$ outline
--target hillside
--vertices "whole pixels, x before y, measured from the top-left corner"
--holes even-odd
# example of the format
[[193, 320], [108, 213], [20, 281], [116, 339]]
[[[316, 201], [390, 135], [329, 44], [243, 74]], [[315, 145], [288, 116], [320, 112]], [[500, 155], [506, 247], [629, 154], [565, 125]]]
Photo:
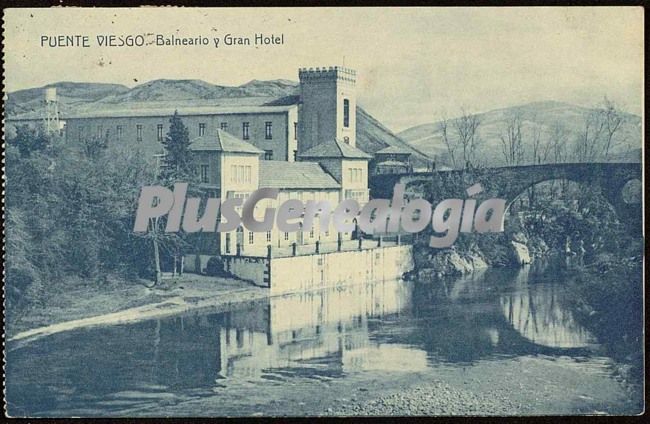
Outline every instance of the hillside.
[[64, 115], [73, 111], [81, 105], [95, 102], [110, 96], [117, 95], [128, 92], [129, 88], [125, 86], [117, 84], [88, 83], [66, 82], [60, 82], [41, 87], [22, 90], [14, 92], [8, 93], [5, 105], [5, 109], [7, 116], [11, 116], [35, 114], [42, 109], [43, 91], [46, 88], [56, 88], [59, 99], [61, 113]]
[[[526, 162], [532, 160], [532, 134], [539, 131], [543, 141], [550, 138], [554, 127], [559, 123], [564, 130], [568, 148], [572, 148], [576, 138], [584, 128], [586, 118], [594, 110], [565, 103], [549, 101], [550, 102], [536, 102], [519, 106], [495, 110], [478, 114], [480, 120], [479, 135], [481, 140], [478, 156], [484, 159], [487, 165], [502, 165], [504, 161], [500, 136], [504, 133], [508, 120], [518, 112], [523, 118], [522, 131]], [[440, 162], [448, 162], [447, 148], [442, 139], [438, 121], [413, 127], [398, 133], [399, 137], [415, 148], [432, 157], [438, 156]], [[624, 114], [624, 121], [616, 137], [617, 145], [612, 148], [612, 160], [640, 161], [641, 133], [641, 117], [631, 114]]]
[[[141, 84], [130, 89], [124, 86], [111, 84], [63, 83], [52, 84], [46, 87], [57, 87], [62, 118], [71, 114], [128, 107], [133, 108], [157, 108], [193, 105], [215, 106], [285, 105], [296, 104], [299, 100], [299, 86], [297, 82], [286, 80], [273, 80], [269, 81], [253, 80], [236, 87], [216, 85], [200, 80], [176, 80], [160, 79]], [[370, 154], [389, 146], [398, 146], [412, 151], [416, 166], [424, 166], [429, 158], [406, 143], [380, 123], [361, 107], [357, 107], [357, 146]], [[45, 87], [41, 87], [9, 93], [6, 108], [7, 116], [17, 118], [38, 119], [41, 106], [42, 92]]]

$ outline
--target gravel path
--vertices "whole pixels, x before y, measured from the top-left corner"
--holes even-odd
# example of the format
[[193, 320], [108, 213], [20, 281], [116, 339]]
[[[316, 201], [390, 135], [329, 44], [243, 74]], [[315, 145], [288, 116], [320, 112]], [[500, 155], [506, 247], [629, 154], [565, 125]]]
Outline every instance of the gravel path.
[[378, 415], [382, 416], [389, 415], [502, 415], [509, 415], [521, 413], [521, 405], [502, 397], [481, 395], [464, 390], [459, 390], [441, 382], [433, 382], [426, 385], [410, 388], [401, 392], [383, 396], [369, 402], [349, 401], [339, 409], [331, 411], [334, 415]]

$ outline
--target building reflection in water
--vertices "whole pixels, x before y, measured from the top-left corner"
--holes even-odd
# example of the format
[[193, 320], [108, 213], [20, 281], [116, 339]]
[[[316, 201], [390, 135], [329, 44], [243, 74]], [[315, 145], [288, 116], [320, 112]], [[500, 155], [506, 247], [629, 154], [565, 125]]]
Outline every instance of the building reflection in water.
[[221, 368], [224, 377], [260, 377], [271, 369], [291, 368], [299, 364], [303, 366], [314, 360], [329, 358], [329, 372], [346, 372], [364, 370], [421, 370], [427, 367], [425, 352], [408, 346], [388, 345], [369, 339], [368, 321], [392, 315], [410, 307], [411, 289], [410, 284], [402, 281], [388, 281], [365, 285], [358, 285], [269, 299], [269, 305], [262, 309], [231, 312], [224, 327], [220, 328]]

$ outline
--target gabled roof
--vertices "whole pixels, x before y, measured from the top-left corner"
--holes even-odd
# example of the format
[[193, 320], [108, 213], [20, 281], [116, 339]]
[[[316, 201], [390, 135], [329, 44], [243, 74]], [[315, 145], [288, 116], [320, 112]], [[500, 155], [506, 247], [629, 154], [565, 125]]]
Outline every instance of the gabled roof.
[[291, 162], [267, 160], [261, 160], [259, 164], [259, 187], [264, 188], [297, 189], [340, 189], [340, 184], [317, 163], [313, 162]]
[[263, 151], [252, 145], [220, 129], [214, 134], [201, 136], [191, 140], [190, 149], [194, 151], [216, 151], [238, 153], [263, 154]]
[[410, 155], [412, 152], [404, 148], [397, 146], [391, 145], [374, 153], [376, 154], [374, 155], [381, 154], [406, 154]]
[[366, 153], [342, 141], [335, 139], [330, 139], [322, 143], [316, 145], [304, 152], [298, 155], [299, 157], [308, 158], [338, 158], [361, 159], [370, 159], [373, 157]]

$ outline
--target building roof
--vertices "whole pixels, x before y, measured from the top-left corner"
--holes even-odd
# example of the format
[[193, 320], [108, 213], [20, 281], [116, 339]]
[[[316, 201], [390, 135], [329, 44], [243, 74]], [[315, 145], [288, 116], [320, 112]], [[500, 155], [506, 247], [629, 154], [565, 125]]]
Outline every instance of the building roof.
[[180, 106], [158, 107], [139, 107], [136, 104], [135, 107], [130, 107], [110, 108], [97, 110], [74, 112], [69, 114], [63, 119], [104, 118], [131, 117], [171, 117], [177, 111], [180, 116], [205, 115], [218, 115], [258, 113], [284, 113], [298, 106], [294, 105], [270, 106], [259, 105], [207, 106]]
[[191, 140], [190, 149], [194, 151], [214, 151], [240, 153], [261, 154], [264, 152], [251, 144], [239, 139], [223, 130], [218, 129], [215, 134], [201, 136]]
[[330, 139], [322, 143], [316, 145], [304, 152], [298, 155], [299, 157], [308, 158], [339, 158], [362, 159], [371, 159], [372, 157], [363, 151], [344, 142], [336, 139]]
[[374, 155], [381, 154], [406, 154], [410, 156], [411, 152], [404, 148], [397, 146], [391, 145], [374, 153], [376, 154]]
[[377, 166], [398, 166], [405, 167], [409, 165], [405, 163], [398, 161], [388, 160], [389, 161], [384, 161], [377, 164]]
[[259, 180], [259, 184], [261, 188], [300, 189], [340, 189], [340, 184], [316, 162], [290, 162], [267, 160], [261, 160], [259, 164], [260, 173]]

